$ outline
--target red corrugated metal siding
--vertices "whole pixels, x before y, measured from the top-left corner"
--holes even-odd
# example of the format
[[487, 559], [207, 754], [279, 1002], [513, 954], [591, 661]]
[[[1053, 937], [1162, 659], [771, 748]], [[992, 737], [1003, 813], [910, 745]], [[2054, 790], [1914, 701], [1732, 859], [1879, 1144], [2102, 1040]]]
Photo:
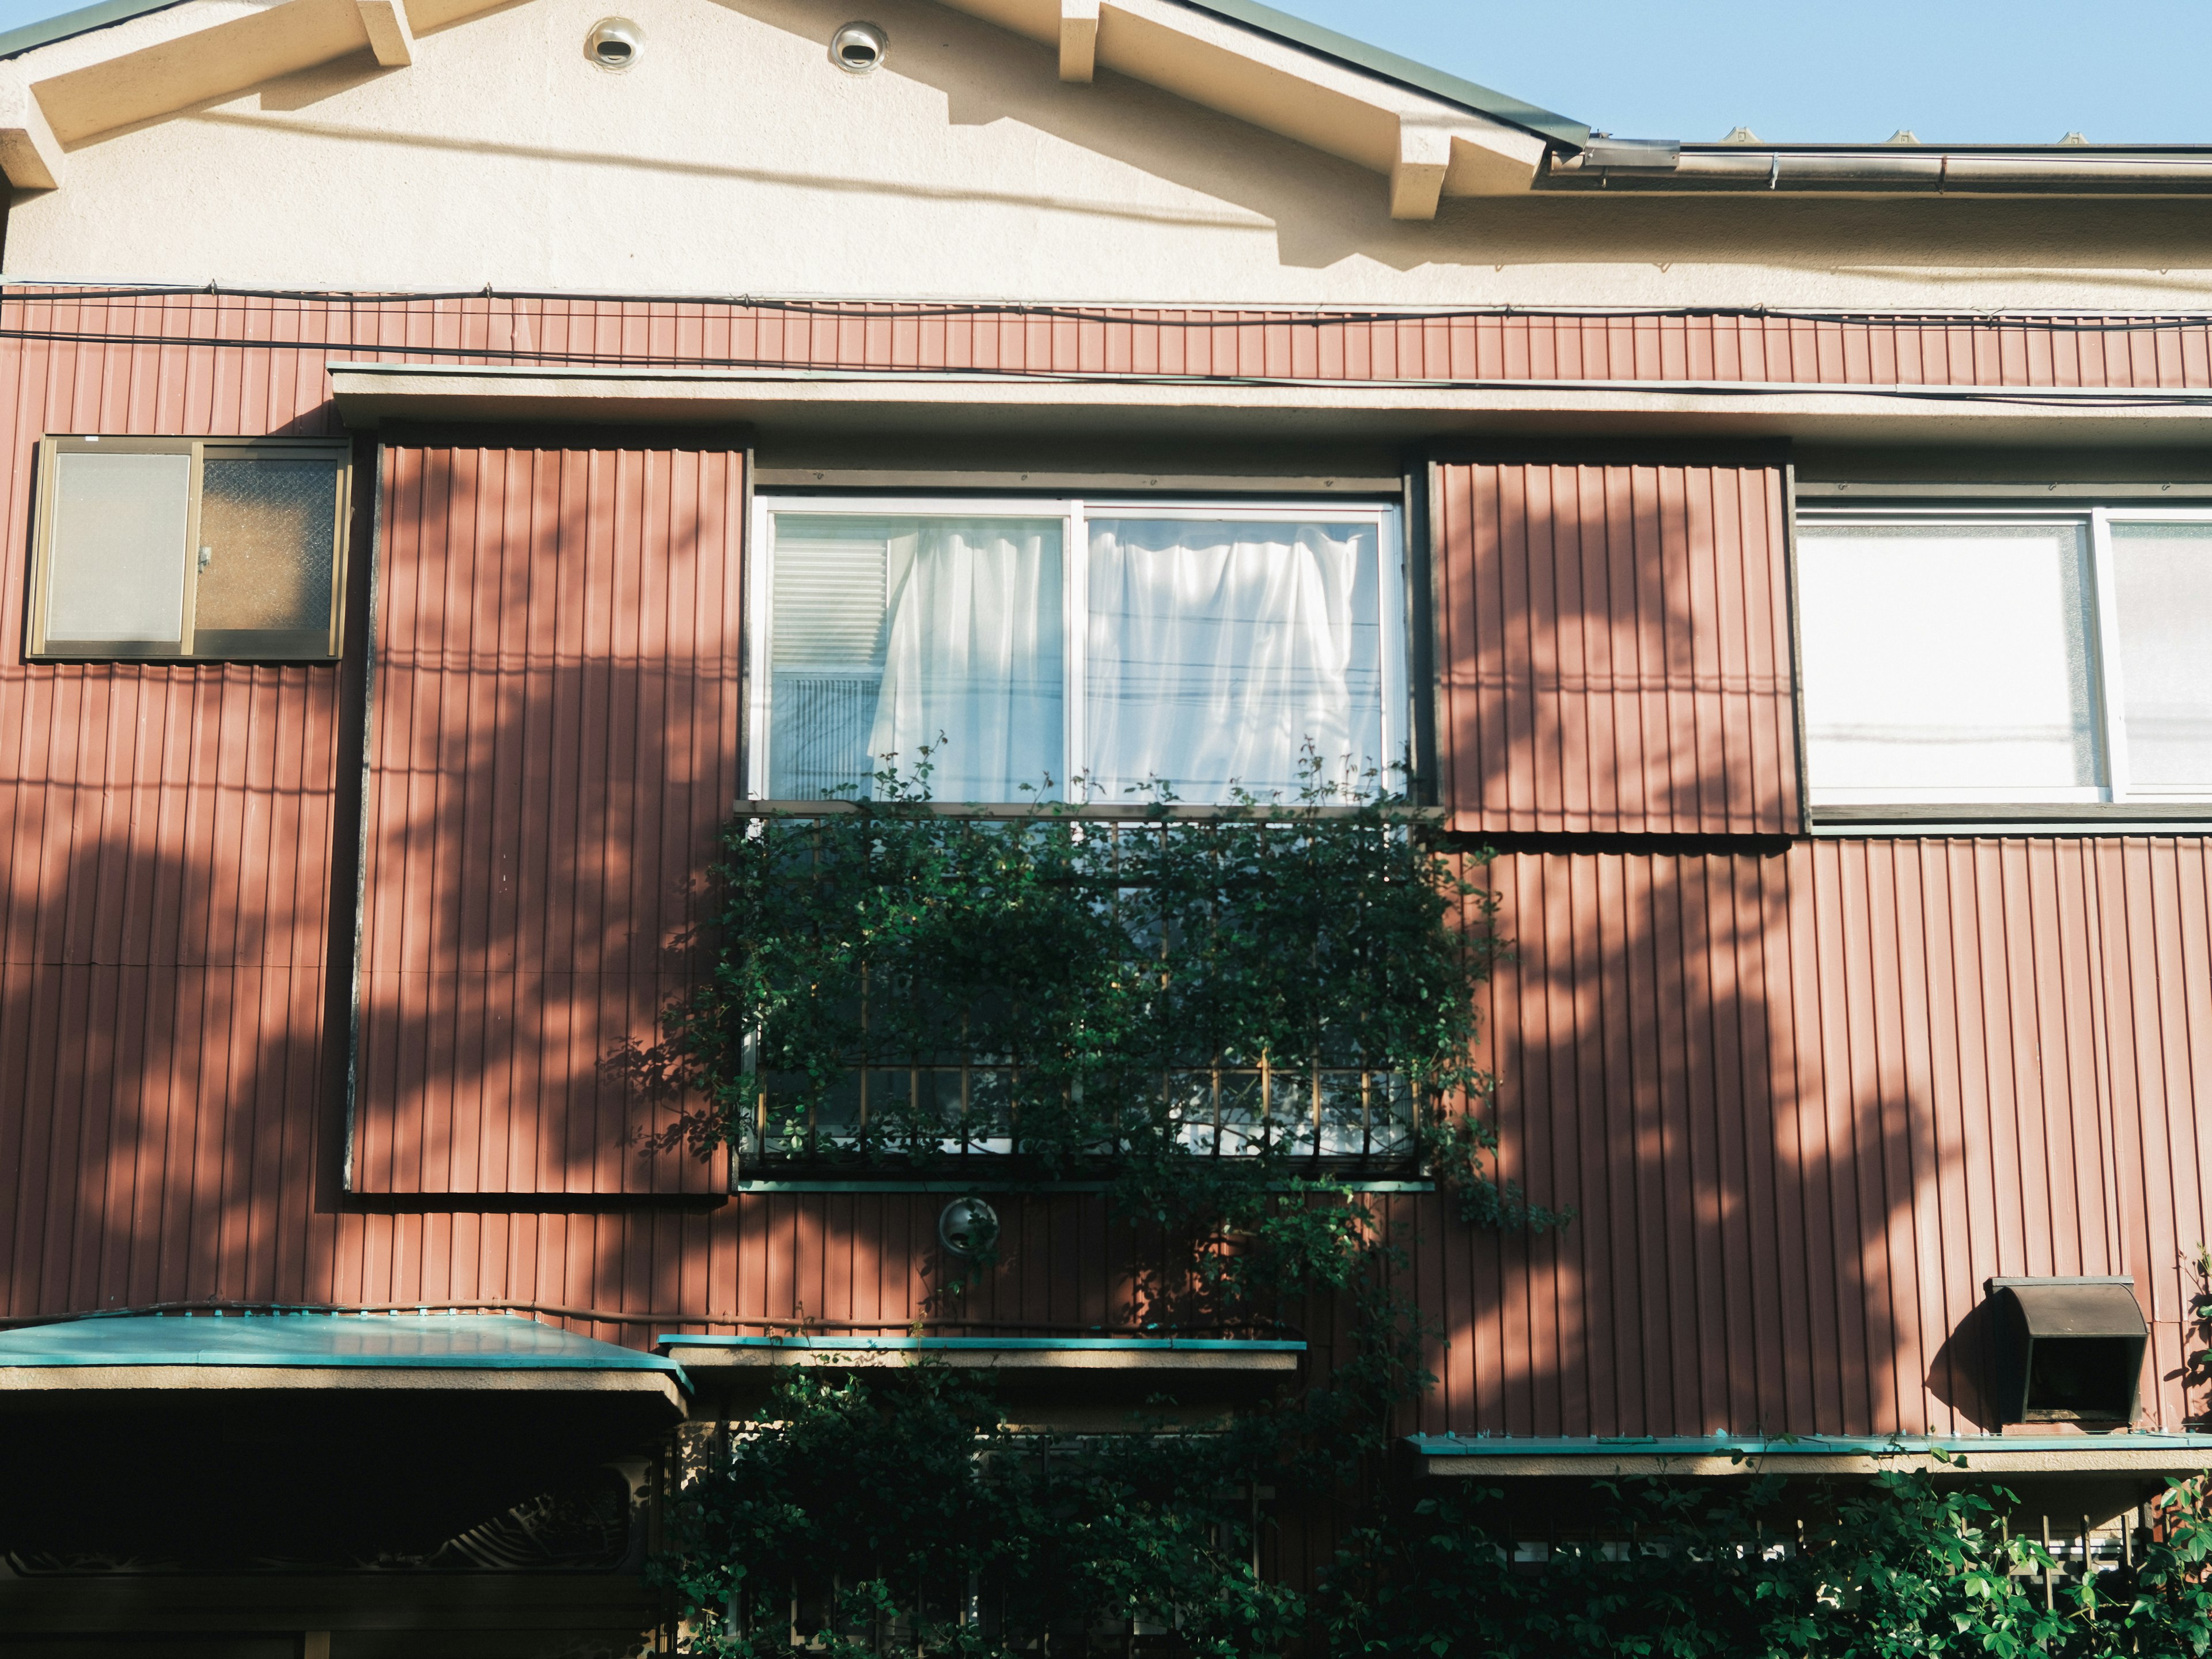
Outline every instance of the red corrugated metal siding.
[[[14, 289], [1, 300], [0, 327], [66, 342], [132, 345], [129, 372], [189, 359], [191, 342], [253, 342], [238, 382], [319, 402], [319, 359], [679, 364], [1022, 374], [1227, 376], [1304, 380], [1705, 381], [1857, 386], [2177, 388], [2212, 386], [2212, 324], [2201, 318], [1788, 317], [1763, 314], [1511, 315], [1442, 310], [1425, 314], [1106, 307], [641, 301], [489, 295], [428, 299], [346, 295], [161, 295], [147, 297]], [[168, 345], [132, 344], [149, 336], [167, 337]]]
[[1438, 749], [1443, 796], [1456, 829], [1487, 832], [1617, 832], [1770, 836], [1796, 831], [1800, 822], [1784, 550], [1784, 487], [1779, 467], [1443, 465], [1433, 468], [1432, 507], [1438, 617]]
[[[2212, 852], [2202, 838], [1826, 842], [1774, 858], [1518, 853], [1493, 867], [1522, 958], [1490, 998], [1508, 1155], [1534, 1194], [1583, 1208], [1562, 1240], [1506, 1242], [1459, 1229], [1429, 1197], [1390, 1200], [1421, 1300], [1450, 1330], [1430, 1423], [1468, 1431], [1943, 1426], [1960, 1419], [1942, 1344], [1988, 1272], [2125, 1265], [2144, 1279], [2165, 1423], [2179, 1422], [2185, 1252], [2212, 1231], [2195, 1104], [2212, 1093]], [[938, 1194], [545, 1194], [533, 1201], [358, 1204], [337, 1190], [344, 1124], [325, 964], [350, 943], [351, 867], [331, 851], [337, 781], [353, 765], [332, 670], [25, 666], [19, 580], [0, 585], [0, 847], [7, 877], [0, 1018], [0, 1287], [9, 1315], [221, 1295], [343, 1304], [501, 1298], [697, 1319], [907, 1322], [932, 1313]], [[202, 295], [142, 301], [8, 301], [4, 323], [100, 337], [0, 344], [7, 544], [26, 548], [30, 442], [39, 431], [331, 431], [319, 360], [401, 343], [457, 355], [511, 327], [535, 349], [704, 352], [736, 309], [543, 302], [269, 302]], [[1841, 380], [1881, 340], [1919, 377], [2144, 385], [2201, 384], [2203, 325], [2123, 334], [1954, 325], [1836, 326], [1735, 320], [1711, 327]], [[1047, 1325], [1118, 1320], [1132, 1242], [1095, 1197], [1005, 1197], [1007, 1261], [957, 1316]], [[1316, 374], [1346, 373], [1327, 341], [1388, 338], [1446, 365], [1462, 325], [1167, 323], [1164, 333]], [[1505, 339], [1593, 342], [1657, 374], [1704, 322], [1486, 319]], [[991, 339], [1034, 368], [1133, 349], [1109, 326], [1001, 318]], [[925, 351], [921, 319], [809, 322], [823, 352]], [[639, 1344], [654, 1323], [582, 1327]]]
[[1489, 994], [1489, 1038], [1505, 1146], [1534, 1196], [1581, 1212], [1560, 1241], [1505, 1241], [1449, 1230], [1416, 1256], [1423, 1304], [1448, 1312], [1433, 1427], [1520, 1434], [1969, 1430], [1984, 1425], [1974, 1357], [1948, 1340], [1993, 1274], [2134, 1273], [2156, 1341], [2144, 1398], [2174, 1428], [2187, 1410], [2178, 1382], [2191, 1279], [2182, 1261], [2212, 1229], [2198, 1109], [2212, 1084], [2212, 842], [2192, 838], [1802, 842], [1779, 856], [1509, 854], [1481, 878], [1504, 897], [1498, 927], [1518, 948]]
[[387, 449], [377, 614], [353, 1174], [360, 1191], [604, 1193], [718, 1190], [720, 1164], [658, 1146], [685, 1103], [652, 1100], [623, 1064], [658, 1041], [658, 1015], [687, 985], [683, 949], [713, 898], [707, 877], [738, 781], [742, 458], [724, 451]]
[[[246, 1297], [280, 1295], [309, 1272], [318, 1228], [309, 1200], [319, 1130], [313, 1109], [324, 1072], [339, 678], [337, 669], [277, 666], [30, 665], [21, 661], [33, 442], [43, 432], [332, 431], [320, 374], [300, 374], [297, 356], [30, 341], [0, 350], [0, 526], [16, 575], [0, 586], [0, 1279], [9, 1309], [91, 1308], [191, 1293]], [[173, 307], [102, 307], [102, 327], [160, 332]]]

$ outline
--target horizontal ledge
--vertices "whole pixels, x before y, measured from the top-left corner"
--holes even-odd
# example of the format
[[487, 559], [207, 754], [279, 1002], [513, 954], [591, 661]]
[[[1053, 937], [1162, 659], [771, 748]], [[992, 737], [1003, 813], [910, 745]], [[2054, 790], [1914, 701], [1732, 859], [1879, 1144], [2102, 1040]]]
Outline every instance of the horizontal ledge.
[[1934, 1437], [1669, 1437], [1613, 1438], [1410, 1437], [1404, 1443], [1426, 1474], [1451, 1477], [1597, 1477], [1604, 1475], [1734, 1476], [1781, 1473], [1802, 1476], [1868, 1475], [1887, 1470], [1909, 1469], [1963, 1476], [2105, 1471], [2158, 1473], [2212, 1469], [2212, 1434], [2110, 1434]]
[[1808, 831], [1814, 837], [1897, 836], [1995, 838], [2056, 835], [2097, 836], [2181, 836], [2212, 833], [2212, 804], [2165, 808], [2126, 805], [2108, 808], [2083, 805], [1981, 809], [1954, 804], [1907, 807], [1817, 807], [1809, 816]]
[[[884, 817], [914, 816], [915, 807], [926, 807], [928, 816], [949, 818], [1019, 822], [1158, 822], [1264, 823], [1345, 821], [1376, 809], [1353, 805], [1263, 802], [1251, 806], [1184, 804], [1054, 803], [866, 802], [847, 799], [753, 799], [737, 802], [732, 816], [741, 818], [789, 817], [801, 819], [853, 816], [866, 808]], [[1385, 805], [1379, 811], [1394, 820], [1441, 823], [1449, 816], [1445, 808], [1416, 805]]]
[[87, 1363], [70, 1361], [0, 1366], [0, 1398], [58, 1392], [178, 1392], [374, 1390], [434, 1393], [652, 1393], [675, 1402], [678, 1370], [672, 1363], [640, 1354], [640, 1364], [628, 1369], [529, 1367], [434, 1363], [412, 1365], [349, 1364], [179, 1364], [173, 1361]]
[[1231, 1336], [691, 1336], [689, 1333], [653, 1337], [653, 1347], [708, 1352], [718, 1349], [769, 1355], [805, 1351], [809, 1354], [1038, 1354], [1042, 1357], [1112, 1353], [1139, 1359], [1164, 1354], [1224, 1354], [1228, 1356], [1279, 1356], [1304, 1353], [1306, 1344], [1285, 1338]]
[[2047, 387], [1820, 386], [1794, 383], [1478, 380], [1371, 381], [769, 369], [590, 368], [541, 369], [333, 362], [328, 366], [337, 408], [349, 426], [373, 430], [386, 421], [551, 425], [744, 423], [783, 434], [856, 434], [909, 429], [938, 436], [1020, 428], [1030, 436], [1144, 434], [1154, 440], [1211, 434], [1410, 441], [1498, 430], [1527, 437], [1595, 431], [1697, 433], [1717, 437], [1825, 437], [1856, 441], [2077, 441], [2195, 442], [2212, 410], [2212, 388], [2135, 389]]
[[[1111, 1191], [1114, 1183], [1107, 1180], [1026, 1181], [1013, 1179], [951, 1180], [885, 1178], [878, 1179], [744, 1179], [732, 1183], [732, 1194], [962, 1194], [978, 1193], [1034, 1194], [1040, 1197], [1097, 1194]], [[1436, 1191], [1434, 1181], [1424, 1179], [1332, 1178], [1324, 1170], [1319, 1177], [1333, 1187], [1356, 1193], [1393, 1194], [1423, 1194]], [[1293, 1191], [1300, 1188], [1286, 1182], [1267, 1184], [1267, 1190]]]

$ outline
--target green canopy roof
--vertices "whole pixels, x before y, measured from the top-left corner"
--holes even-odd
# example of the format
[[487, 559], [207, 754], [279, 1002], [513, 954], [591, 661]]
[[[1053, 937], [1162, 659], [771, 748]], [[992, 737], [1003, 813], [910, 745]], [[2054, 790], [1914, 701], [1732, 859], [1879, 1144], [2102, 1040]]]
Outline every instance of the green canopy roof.
[[617, 1370], [658, 1372], [682, 1380], [681, 1368], [670, 1358], [605, 1343], [527, 1318], [502, 1315], [341, 1315], [327, 1313], [96, 1316], [0, 1333], [0, 1368], [216, 1366], [309, 1369], [390, 1368], [519, 1370]]

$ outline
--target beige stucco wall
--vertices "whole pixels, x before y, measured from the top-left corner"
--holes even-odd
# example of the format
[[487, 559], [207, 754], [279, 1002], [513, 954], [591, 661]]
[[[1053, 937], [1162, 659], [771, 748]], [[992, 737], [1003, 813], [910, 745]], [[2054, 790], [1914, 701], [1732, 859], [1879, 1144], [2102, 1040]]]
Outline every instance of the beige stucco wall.
[[[583, 37], [612, 0], [522, 0], [418, 38], [412, 66], [381, 70], [366, 53], [70, 149], [63, 189], [16, 195], [4, 250], [7, 275], [338, 289], [544, 288], [588, 291], [1153, 301], [1844, 306], [1875, 307], [2203, 307], [2212, 294], [2212, 212], [2201, 203], [1559, 197], [1447, 199], [1436, 222], [1393, 222], [1384, 178], [1120, 77], [1063, 85], [1051, 50], [927, 0], [623, 0], [648, 37], [635, 68], [611, 76], [586, 61]], [[830, 33], [856, 14], [889, 28], [892, 57], [876, 76], [850, 77], [827, 61]], [[49, 49], [79, 63], [83, 46]]]

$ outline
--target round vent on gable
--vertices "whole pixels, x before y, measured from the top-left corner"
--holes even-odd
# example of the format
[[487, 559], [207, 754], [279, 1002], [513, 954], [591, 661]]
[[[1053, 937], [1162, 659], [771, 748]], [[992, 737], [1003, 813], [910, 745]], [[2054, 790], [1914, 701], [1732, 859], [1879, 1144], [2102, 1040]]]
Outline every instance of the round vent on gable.
[[833, 35], [830, 44], [830, 60], [845, 71], [857, 76], [871, 73], [881, 64], [887, 52], [888, 40], [884, 31], [876, 24], [855, 21], [841, 27]]
[[586, 56], [598, 67], [607, 71], [621, 71], [630, 68], [641, 51], [644, 37], [642, 27], [631, 19], [608, 16], [593, 26], [586, 37]]

